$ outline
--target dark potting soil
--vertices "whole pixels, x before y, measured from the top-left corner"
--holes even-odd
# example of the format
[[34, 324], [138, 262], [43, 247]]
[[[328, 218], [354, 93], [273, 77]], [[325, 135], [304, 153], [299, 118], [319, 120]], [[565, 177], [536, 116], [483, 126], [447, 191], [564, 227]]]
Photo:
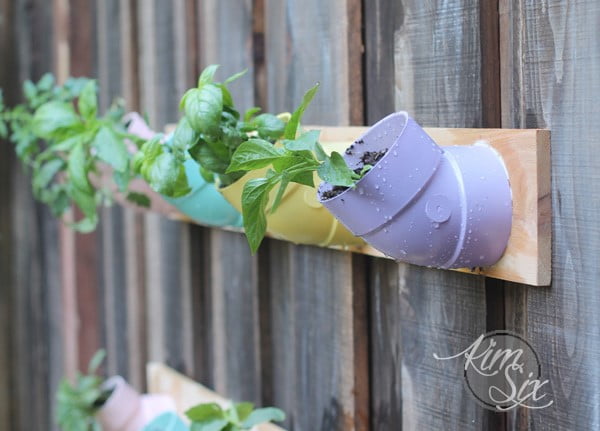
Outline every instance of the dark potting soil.
[[[357, 175], [361, 173], [366, 165], [370, 165], [374, 167], [377, 162], [387, 153], [388, 149], [386, 148], [379, 151], [367, 151], [362, 154], [354, 171]], [[330, 189], [319, 193], [322, 200], [328, 200], [344, 192], [349, 187], [343, 186], [334, 186]], [[348, 155], [353, 155], [355, 145], [360, 145], [365, 143], [361, 138], [353, 144], [344, 152]]]

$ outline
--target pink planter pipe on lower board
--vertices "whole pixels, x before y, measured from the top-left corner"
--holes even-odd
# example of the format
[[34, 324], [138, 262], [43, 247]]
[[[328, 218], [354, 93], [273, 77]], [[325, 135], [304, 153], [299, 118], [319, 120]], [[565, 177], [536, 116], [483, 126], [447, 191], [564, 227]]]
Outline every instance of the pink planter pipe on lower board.
[[[344, 157], [349, 166], [354, 169], [365, 152], [388, 151], [355, 186], [329, 199], [320, 199], [321, 203], [330, 211], [352, 232], [385, 254], [398, 260], [420, 265], [444, 268], [481, 267], [493, 265], [500, 259], [507, 245], [512, 223], [512, 197], [507, 171], [501, 158], [495, 150], [483, 143], [466, 146], [439, 147], [405, 111], [389, 115], [373, 126], [350, 147]], [[333, 188], [330, 184], [322, 183], [319, 189], [319, 195]]]
[[112, 392], [110, 396], [101, 408], [96, 412], [96, 417], [101, 426], [103, 431], [139, 431], [157, 417], [166, 412], [175, 412], [176, 408], [174, 400], [169, 395], [155, 394], [141, 394], [132, 387], [120, 376], [115, 376], [105, 381], [104, 386], [108, 388], [112, 388]]

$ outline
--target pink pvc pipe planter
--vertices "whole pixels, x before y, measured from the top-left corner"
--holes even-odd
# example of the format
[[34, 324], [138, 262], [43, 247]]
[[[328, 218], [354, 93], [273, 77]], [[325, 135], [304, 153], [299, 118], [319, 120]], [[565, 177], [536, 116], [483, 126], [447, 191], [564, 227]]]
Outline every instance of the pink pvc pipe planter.
[[[377, 123], [358, 139], [344, 157], [351, 169], [357, 167], [364, 152], [387, 150], [386, 154], [355, 186], [329, 199], [320, 199], [321, 203], [352, 232], [385, 254], [398, 260], [420, 265], [445, 268], [482, 267], [493, 265], [500, 259], [506, 248], [512, 225], [512, 197], [507, 171], [501, 158], [495, 150], [483, 143], [466, 146], [439, 147], [405, 111], [389, 115]], [[333, 188], [329, 183], [321, 183], [319, 195]]]
[[97, 413], [96, 417], [101, 426], [103, 431], [139, 431], [145, 426], [164, 413], [171, 411], [176, 411], [175, 401], [169, 396], [158, 394], [141, 394], [132, 387], [120, 376], [113, 376], [104, 383], [105, 388], [112, 388], [113, 392]]

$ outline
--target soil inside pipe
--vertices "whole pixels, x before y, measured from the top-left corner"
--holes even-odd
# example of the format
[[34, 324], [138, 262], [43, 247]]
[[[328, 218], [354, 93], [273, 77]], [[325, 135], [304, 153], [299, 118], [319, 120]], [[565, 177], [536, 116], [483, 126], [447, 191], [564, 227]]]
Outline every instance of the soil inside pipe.
[[[364, 176], [368, 170], [364, 172], [365, 166], [370, 166], [372, 169], [383, 157], [387, 153], [388, 149], [386, 148], [379, 151], [367, 151], [363, 152], [357, 165], [354, 171], [356, 174]], [[337, 186], [337, 185], [326, 191], [319, 192], [321, 200], [325, 200], [330, 199], [342, 193], [349, 188], [345, 186]], [[353, 155], [354, 152], [357, 145], [365, 144], [361, 138], [345, 150], [346, 155]]]

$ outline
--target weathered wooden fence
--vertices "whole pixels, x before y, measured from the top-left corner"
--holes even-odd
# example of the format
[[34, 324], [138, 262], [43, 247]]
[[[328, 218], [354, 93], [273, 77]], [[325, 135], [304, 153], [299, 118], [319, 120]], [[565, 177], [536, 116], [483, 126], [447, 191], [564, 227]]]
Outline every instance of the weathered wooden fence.
[[[145, 362], [159, 359], [231, 397], [279, 406], [289, 412], [287, 426], [295, 431], [332, 430], [547, 429], [600, 430], [600, 268], [598, 256], [600, 245], [600, 103], [600, 4], [596, 1], [476, 0], [171, 0], [0, 0], [0, 84], [9, 100], [16, 101], [21, 80], [53, 70], [61, 79], [70, 74], [98, 77], [105, 107], [115, 95], [124, 96], [130, 108], [146, 110], [155, 128], [178, 119], [177, 102], [203, 66], [217, 61], [226, 75], [250, 66], [250, 75], [234, 85], [234, 96], [244, 108], [257, 103], [271, 111], [290, 110], [309, 86], [319, 80], [322, 88], [307, 116], [311, 123], [335, 125], [370, 124], [395, 109], [406, 109], [425, 126], [468, 127], [544, 127], [552, 129], [553, 173], [553, 282], [550, 288], [535, 288], [446, 271], [431, 270], [353, 254], [268, 240], [256, 256], [251, 256], [242, 235], [180, 223], [116, 207], [104, 210], [100, 229], [92, 235], [73, 235], [30, 198], [29, 180], [16, 163], [9, 144], [0, 145], [0, 430], [46, 430], [52, 421], [52, 396], [60, 377], [84, 366], [98, 346], [108, 348], [107, 373], [120, 373], [143, 389]], [[463, 387], [461, 364], [434, 361], [432, 352], [460, 352], [481, 333], [503, 327], [524, 335], [539, 353], [543, 374], [549, 378], [554, 405], [542, 411], [519, 409], [503, 414], [489, 412], [478, 405]]]

